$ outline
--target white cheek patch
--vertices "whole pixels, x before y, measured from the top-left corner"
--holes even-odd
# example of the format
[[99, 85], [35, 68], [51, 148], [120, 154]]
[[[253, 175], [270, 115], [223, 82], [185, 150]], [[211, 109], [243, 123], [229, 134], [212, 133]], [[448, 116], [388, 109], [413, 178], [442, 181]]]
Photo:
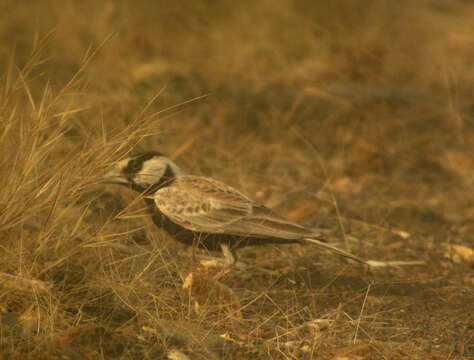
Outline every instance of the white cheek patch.
[[142, 169], [137, 173], [133, 179], [135, 183], [143, 187], [147, 187], [156, 183], [161, 179], [165, 172], [166, 168], [166, 161], [161, 157], [157, 157], [159, 158], [154, 158], [147, 160], [143, 162]]

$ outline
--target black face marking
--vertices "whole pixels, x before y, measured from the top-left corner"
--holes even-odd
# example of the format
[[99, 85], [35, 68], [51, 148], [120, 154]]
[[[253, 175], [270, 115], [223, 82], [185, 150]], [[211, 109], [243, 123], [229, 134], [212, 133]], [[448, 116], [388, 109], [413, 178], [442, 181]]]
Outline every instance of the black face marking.
[[167, 163], [165, 172], [159, 182], [160, 186], [167, 186], [171, 184], [175, 179], [176, 175], [173, 171], [173, 170], [169, 164], [168, 165]]

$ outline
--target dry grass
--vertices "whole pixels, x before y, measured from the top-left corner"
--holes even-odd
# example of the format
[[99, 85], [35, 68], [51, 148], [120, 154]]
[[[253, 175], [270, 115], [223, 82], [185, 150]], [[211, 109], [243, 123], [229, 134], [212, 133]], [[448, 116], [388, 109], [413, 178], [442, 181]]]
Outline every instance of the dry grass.
[[[280, 1], [199, 3], [138, 1], [70, 2], [51, 0], [39, 2], [6, 1], [0, 7], [0, 321], [0, 359], [39, 359], [160, 358], [173, 349], [194, 358], [357, 359], [466, 359], [473, 356], [472, 333], [473, 261], [468, 249], [474, 239], [473, 155], [474, 143], [473, 3], [464, 1], [430, 0], [405, 3], [382, 1]], [[141, 200], [125, 189], [97, 184], [107, 167], [130, 151], [158, 149], [172, 156], [185, 171], [221, 179], [296, 221], [326, 228], [334, 239], [364, 258], [391, 261], [423, 261], [425, 265], [396, 267], [375, 272], [342, 261], [310, 247], [288, 246], [243, 249], [239, 257], [256, 268], [222, 274], [220, 268], [206, 268], [193, 261], [193, 253], [158, 231], [147, 217]]]

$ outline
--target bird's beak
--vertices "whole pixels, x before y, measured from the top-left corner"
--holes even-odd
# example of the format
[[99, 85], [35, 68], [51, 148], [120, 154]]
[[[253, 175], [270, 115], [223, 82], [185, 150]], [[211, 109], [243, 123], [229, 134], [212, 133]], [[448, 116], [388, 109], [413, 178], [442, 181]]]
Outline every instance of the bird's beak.
[[111, 184], [121, 184], [128, 185], [129, 183], [128, 179], [126, 179], [121, 171], [121, 169], [119, 166], [115, 166], [109, 171], [101, 178], [101, 182]]

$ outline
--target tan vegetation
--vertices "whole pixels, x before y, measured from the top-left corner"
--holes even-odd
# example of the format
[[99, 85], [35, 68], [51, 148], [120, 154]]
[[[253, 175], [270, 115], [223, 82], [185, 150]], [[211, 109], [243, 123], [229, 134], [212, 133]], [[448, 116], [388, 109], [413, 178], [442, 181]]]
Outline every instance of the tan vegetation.
[[[109, 1], [6, 1], [0, 5], [0, 314], [0, 359], [144, 359], [169, 358], [222, 359], [467, 359], [473, 357], [472, 332], [473, 297], [474, 167], [474, 66], [474, 3], [460, 0], [382, 1], [221, 1], [217, 2]], [[130, 152], [144, 150], [160, 150], [175, 160], [186, 172], [213, 177], [236, 187], [294, 221], [326, 229], [332, 241], [366, 259], [400, 262], [395, 266], [374, 271], [339, 259], [315, 248], [290, 245], [243, 249], [238, 255], [250, 268], [224, 272], [220, 266], [203, 266], [198, 260], [203, 251], [187, 249], [156, 229], [148, 217], [142, 200], [126, 189], [98, 183], [109, 166]]]

